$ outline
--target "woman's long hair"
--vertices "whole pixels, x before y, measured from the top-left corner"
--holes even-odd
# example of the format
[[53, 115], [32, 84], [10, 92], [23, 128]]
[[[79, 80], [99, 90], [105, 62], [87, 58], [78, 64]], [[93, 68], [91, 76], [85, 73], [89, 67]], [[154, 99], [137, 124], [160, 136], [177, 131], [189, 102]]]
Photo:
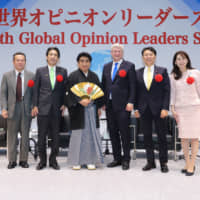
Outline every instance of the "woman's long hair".
[[188, 62], [186, 66], [186, 69], [193, 69], [191, 65], [191, 61], [188, 54], [186, 52], [182, 51], [178, 51], [174, 54], [173, 61], [173, 68], [171, 74], [174, 74], [174, 78], [177, 80], [181, 78], [182, 77], [182, 73], [179, 68], [175, 63], [178, 55], [180, 55], [184, 58], [186, 58]]

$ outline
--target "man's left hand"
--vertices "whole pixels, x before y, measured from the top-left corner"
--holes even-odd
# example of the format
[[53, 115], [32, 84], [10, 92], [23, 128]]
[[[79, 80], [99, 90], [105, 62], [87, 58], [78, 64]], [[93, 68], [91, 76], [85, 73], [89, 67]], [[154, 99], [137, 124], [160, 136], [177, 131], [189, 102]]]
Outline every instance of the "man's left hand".
[[65, 105], [62, 105], [60, 109], [62, 112], [62, 116], [64, 116], [64, 114], [66, 107]]
[[126, 105], [126, 111], [131, 112], [132, 111], [134, 107], [133, 108], [133, 104], [129, 103]]
[[165, 109], [161, 110], [160, 118], [164, 118], [168, 116], [168, 110], [163, 110]]

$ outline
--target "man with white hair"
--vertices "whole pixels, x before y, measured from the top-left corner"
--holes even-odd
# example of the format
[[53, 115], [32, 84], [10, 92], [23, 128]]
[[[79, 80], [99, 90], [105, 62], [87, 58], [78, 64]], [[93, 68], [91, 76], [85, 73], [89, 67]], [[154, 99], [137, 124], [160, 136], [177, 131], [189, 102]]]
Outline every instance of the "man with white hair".
[[[122, 169], [125, 170], [129, 169], [130, 155], [130, 133], [129, 128], [130, 114], [133, 109], [135, 101], [136, 76], [135, 69], [135, 65], [132, 63], [123, 59], [124, 49], [122, 45], [118, 44], [113, 44], [111, 48], [111, 54], [113, 61], [106, 64], [104, 66], [102, 78], [102, 85], [105, 95], [105, 104], [106, 114], [108, 122], [108, 127], [110, 135], [112, 145], [114, 160], [106, 166], [109, 167], [115, 167], [122, 164]], [[122, 154], [121, 149], [123, 149], [123, 157]], [[120, 147], [122, 143], [122, 148]]]

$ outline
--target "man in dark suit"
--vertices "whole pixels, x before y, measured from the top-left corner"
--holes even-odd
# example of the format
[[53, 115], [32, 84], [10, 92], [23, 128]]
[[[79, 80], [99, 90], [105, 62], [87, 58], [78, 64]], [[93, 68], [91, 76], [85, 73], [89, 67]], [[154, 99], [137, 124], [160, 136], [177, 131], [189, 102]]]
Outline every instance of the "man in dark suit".
[[67, 82], [67, 70], [63, 68], [57, 66], [57, 63], [60, 57], [60, 53], [58, 48], [54, 47], [47, 48], [46, 57], [48, 65], [44, 67], [38, 68], [36, 72], [35, 83], [33, 98], [33, 103], [34, 107], [32, 111], [32, 115], [35, 116], [37, 115], [38, 131], [38, 144], [40, 161], [36, 169], [40, 170], [46, 167], [47, 158], [46, 151], [46, 136], [49, 135], [51, 139], [51, 153], [49, 159], [49, 166], [53, 168], [58, 170], [60, 168], [56, 160], [57, 155], [59, 150], [59, 137], [58, 139], [60, 127], [61, 114], [63, 114], [65, 109], [64, 102], [64, 97], [66, 92]]
[[[108, 123], [108, 127], [112, 144], [113, 154], [115, 160], [108, 164], [108, 167], [114, 167], [122, 164], [122, 169], [125, 170], [129, 169], [130, 155], [130, 133], [129, 126], [130, 114], [133, 109], [135, 98], [135, 93], [136, 79], [135, 68], [134, 64], [130, 62], [123, 59], [123, 46], [119, 44], [114, 44], [111, 48], [111, 54], [113, 61], [106, 64], [104, 66], [102, 78], [102, 85], [105, 95], [105, 106]], [[123, 157], [121, 151], [121, 143], [122, 141]]]
[[161, 168], [161, 172], [168, 172], [168, 168], [167, 164], [168, 160], [167, 146], [167, 142], [166, 138], [167, 130], [165, 124], [165, 119], [168, 115], [170, 94], [170, 84], [167, 69], [162, 67], [155, 66], [156, 54], [156, 50], [152, 47], [147, 47], [142, 50], [142, 57], [145, 65], [146, 66], [136, 71], [137, 81], [137, 100], [135, 106], [136, 111], [135, 112], [135, 116], [141, 119], [141, 125], [142, 131], [144, 135], [144, 142], [146, 150], [147, 156], [147, 162], [146, 166], [142, 169], [145, 171], [150, 170], [156, 167], [154, 159], [154, 150], [152, 138], [152, 122], [154, 119], [156, 130], [158, 135], [159, 149], [159, 156]]

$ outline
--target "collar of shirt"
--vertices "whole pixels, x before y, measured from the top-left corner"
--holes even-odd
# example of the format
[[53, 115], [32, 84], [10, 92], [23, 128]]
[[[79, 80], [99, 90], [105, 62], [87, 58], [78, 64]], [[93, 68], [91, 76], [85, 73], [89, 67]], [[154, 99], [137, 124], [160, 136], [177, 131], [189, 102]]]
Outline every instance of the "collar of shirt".
[[149, 69], [150, 67], [151, 73], [154, 72], [154, 67], [155, 69], [154, 65], [153, 65], [149, 67], [145, 66], [145, 71], [148, 71], [148, 67]]
[[88, 76], [89, 70], [87, 72], [83, 72], [81, 69], [77, 69], [86, 77]]
[[118, 64], [117, 68], [118, 66], [118, 70], [120, 66], [123, 60], [124, 59], [122, 59], [117, 62], [115, 62], [113, 61], [112, 69], [115, 65], [115, 63], [119, 63]]
[[50, 73], [52, 68], [54, 69], [54, 73], [56, 69], [56, 66], [50, 66], [48, 65], [49, 73]]
[[122, 59], [117, 62], [115, 62], [113, 61], [111, 73], [111, 77], [112, 79], [113, 70], [114, 72], [115, 63], [118, 63], [117, 68], [119, 69], [120, 66], [123, 61], [123, 59]]
[[25, 76], [24, 75], [24, 70], [20, 72], [15, 69], [16, 78], [17, 76], [18, 78], [18, 74], [21, 73], [21, 77]]
[[83, 72], [86, 78], [87, 76], [88, 78], [88, 72], [84, 73], [86, 72]]

